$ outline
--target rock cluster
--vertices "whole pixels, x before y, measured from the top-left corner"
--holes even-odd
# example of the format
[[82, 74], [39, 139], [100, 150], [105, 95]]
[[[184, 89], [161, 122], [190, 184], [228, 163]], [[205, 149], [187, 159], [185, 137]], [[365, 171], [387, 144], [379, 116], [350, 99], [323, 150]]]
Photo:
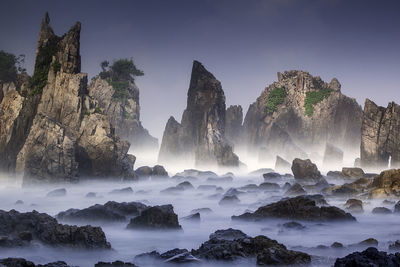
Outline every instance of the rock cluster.
[[234, 154], [231, 146], [226, 139], [225, 134], [225, 114], [226, 110], [225, 101], [225, 96], [220, 82], [209, 72], [205, 68], [200, 62], [194, 60], [187, 101], [187, 106], [183, 114], [181, 123], [178, 123], [172, 116], [168, 121], [165, 129], [159, 154], [159, 162], [166, 163], [181, 163], [190, 160], [194, 160], [196, 166], [238, 166], [239, 162], [238, 157]]
[[129, 229], [168, 229], [172, 230], [181, 229], [178, 220], [178, 216], [174, 212], [172, 205], [164, 205], [160, 206], [154, 206], [149, 208], [142, 211], [140, 215], [132, 219], [131, 220], [127, 227]]
[[335, 77], [329, 84], [325, 82], [319, 77], [315, 77], [307, 72], [293, 70], [278, 74], [278, 80], [266, 88], [253, 104], [251, 104], [244, 120], [244, 130], [250, 152], [264, 146], [274, 155], [279, 155], [289, 160], [298, 157], [304, 157], [304, 151], [308, 153], [321, 150], [327, 142], [341, 149], [352, 150], [359, 150], [362, 115], [362, 110], [355, 100], [344, 95], [340, 92], [341, 86]]
[[361, 266], [384, 266], [391, 267], [400, 266], [400, 253], [390, 254], [383, 251], [378, 251], [375, 247], [371, 247], [361, 252], [355, 252], [346, 256], [346, 257], [336, 259], [334, 266], [335, 267]]
[[16, 91], [10, 91], [4, 97], [8, 101], [1, 101], [0, 124], [6, 127], [0, 127], [0, 147], [1, 169], [11, 172], [17, 171], [23, 174], [24, 184], [43, 182], [75, 182], [80, 177], [117, 177], [127, 179], [136, 178], [132, 168], [136, 158], [128, 153], [130, 144], [126, 141], [121, 141], [116, 134], [106, 115], [97, 112], [98, 103], [89, 96], [87, 86], [87, 74], [81, 72], [81, 62], [79, 50], [81, 23], [77, 23], [65, 34], [61, 38], [55, 35], [49, 23], [50, 19], [47, 13], [42, 21], [39, 36], [34, 73], [28, 93], [23, 96]]
[[370, 169], [376, 168], [380, 169], [387, 168], [390, 162], [391, 167], [397, 167], [400, 163], [400, 150], [399, 146], [400, 134], [400, 106], [393, 102], [389, 103], [387, 108], [378, 106], [370, 100], [366, 99], [364, 107], [364, 113], [362, 123], [361, 152], [361, 166]]

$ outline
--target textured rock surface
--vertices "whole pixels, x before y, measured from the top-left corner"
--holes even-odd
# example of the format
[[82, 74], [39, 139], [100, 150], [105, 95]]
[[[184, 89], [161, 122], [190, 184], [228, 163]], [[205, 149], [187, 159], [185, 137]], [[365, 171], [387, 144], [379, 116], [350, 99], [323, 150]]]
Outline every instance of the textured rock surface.
[[371, 247], [361, 252], [355, 252], [346, 256], [346, 257], [336, 259], [334, 267], [347, 267], [352, 266], [356, 267], [360, 266], [384, 266], [391, 267], [400, 266], [400, 253], [390, 254], [383, 251], [379, 251], [375, 248]]
[[210, 235], [210, 239], [202, 244], [197, 250], [192, 250], [193, 255], [201, 259], [225, 261], [231, 261], [243, 258], [257, 258], [257, 265], [286, 265], [307, 264], [311, 262], [311, 258], [308, 254], [296, 251], [289, 250], [283, 245], [274, 240], [262, 235], [254, 237], [248, 236], [239, 230], [231, 229], [219, 230]]
[[[23, 174], [25, 184], [41, 182], [72, 182], [77, 181], [79, 176], [92, 177], [116, 177], [129, 179], [135, 177], [133, 170], [134, 156], [128, 154], [129, 142], [121, 141], [110, 124], [106, 115], [95, 112], [96, 101], [89, 97], [87, 87], [87, 74], [81, 72], [79, 48], [80, 30], [81, 26], [78, 21], [69, 31], [61, 37], [56, 36], [50, 26], [47, 12], [43, 19], [39, 36], [35, 69], [35, 75], [48, 67], [48, 73], [41, 74], [41, 79], [47, 76], [47, 80], [43, 88], [36, 88], [24, 98], [16, 96], [9, 107], [3, 107], [10, 113], [4, 118], [0, 116], [0, 123], [8, 126], [4, 128], [5, 134], [1, 134], [0, 153], [4, 160], [1, 166], [11, 172], [15, 169]], [[17, 117], [10, 123], [11, 117], [18, 113]], [[46, 59], [44, 55], [48, 56], [51, 51], [52, 57]], [[20, 103], [23, 98], [22, 108]]]
[[302, 160], [297, 158], [293, 160], [292, 166], [291, 168], [295, 179], [299, 181], [313, 181], [317, 182], [321, 180], [322, 176], [317, 167], [317, 166], [308, 159], [306, 160]]
[[165, 162], [169, 163], [174, 162], [179, 158], [194, 159], [196, 165], [200, 166], [204, 165], [213, 166], [217, 165], [222, 166], [237, 166], [239, 163], [238, 157], [234, 154], [231, 147], [225, 137], [225, 96], [220, 83], [210, 72], [208, 72], [200, 62], [194, 60], [187, 101], [187, 106], [183, 114], [181, 124], [179, 124], [172, 116], [168, 122], [165, 129], [159, 156], [159, 162]]
[[[355, 100], [345, 96], [340, 91], [340, 84], [335, 78], [329, 83], [322, 81], [320, 77], [314, 77], [308, 73], [303, 71], [287, 71], [283, 73], [278, 73], [278, 81], [267, 87], [257, 99], [255, 103], [251, 104], [244, 120], [244, 129], [247, 139], [248, 147], [250, 151], [257, 149], [262, 146], [269, 148], [268, 143], [280, 143], [284, 145], [288, 144], [279, 139], [283, 138], [279, 135], [272, 136], [272, 131], [276, 125], [279, 127], [281, 132], [286, 134], [281, 136], [286, 140], [291, 140], [294, 146], [298, 147], [308, 153], [319, 151], [325, 147], [325, 143], [328, 142], [341, 149], [352, 150], [356, 151], [360, 142], [360, 134], [362, 115], [362, 110]], [[311, 116], [306, 115], [304, 105], [307, 92], [313, 92], [332, 89], [329, 96], [313, 106], [313, 112]], [[276, 88], [284, 88], [286, 92], [283, 103], [276, 105], [276, 109], [272, 112], [267, 112], [267, 106], [269, 95]], [[291, 161], [294, 157], [303, 157], [289, 153], [281, 154], [286, 148], [279, 146], [271, 147], [275, 155], [277, 154]], [[352, 113], [352, 117], [347, 115]]]
[[257, 220], [261, 220], [271, 218], [279, 218], [295, 220], [314, 221], [357, 221], [350, 213], [347, 213], [340, 209], [334, 206], [322, 207], [317, 206], [316, 201], [310, 196], [298, 196], [298, 197], [286, 199], [258, 208], [254, 213], [245, 213], [239, 216], [233, 216], [232, 219]]
[[174, 212], [172, 205], [163, 205], [161, 206], [154, 206], [142, 211], [140, 215], [132, 219], [131, 220], [127, 227], [129, 229], [181, 229], [178, 220], [178, 216]]
[[142, 125], [140, 119], [139, 90], [135, 83], [130, 82], [128, 87], [126, 89], [127, 95], [125, 104], [121, 101], [113, 97], [114, 91], [113, 87], [105, 80], [100, 78], [98, 75], [92, 79], [88, 89], [89, 91], [89, 96], [93, 97], [98, 103], [103, 113], [109, 117], [111, 125], [115, 128], [116, 134], [121, 138], [127, 140], [131, 143], [133, 151], [144, 150], [154, 150], [158, 149], [158, 140], [150, 135], [146, 129]]
[[387, 108], [378, 106], [370, 100], [366, 99], [364, 107], [364, 112], [362, 124], [361, 153], [361, 167], [370, 169], [379, 168], [377, 169], [387, 168], [389, 164], [389, 158], [391, 158], [390, 167], [399, 167], [400, 163], [400, 106], [393, 102], [389, 103]]
[[227, 139], [228, 140], [233, 144], [234, 144], [236, 148], [241, 146], [243, 141], [243, 129], [242, 125], [243, 119], [243, 111], [241, 106], [239, 105], [232, 105], [227, 108], [225, 117], [226, 119], [225, 135]]
[[0, 234], [3, 236], [7, 236], [10, 238], [18, 238], [21, 233], [30, 233], [33, 240], [41, 242], [48, 245], [69, 247], [91, 249], [106, 249], [110, 248], [110, 244], [107, 241], [104, 233], [100, 227], [85, 226], [79, 227], [59, 224], [56, 219], [44, 213], [39, 213], [35, 211], [24, 213], [20, 213], [14, 210], [8, 212], [0, 210]]
[[389, 170], [381, 172], [379, 176], [375, 177], [372, 182], [369, 186], [370, 191], [369, 193], [371, 198], [386, 198], [387, 196], [400, 197], [400, 169], [391, 169], [393, 170]]

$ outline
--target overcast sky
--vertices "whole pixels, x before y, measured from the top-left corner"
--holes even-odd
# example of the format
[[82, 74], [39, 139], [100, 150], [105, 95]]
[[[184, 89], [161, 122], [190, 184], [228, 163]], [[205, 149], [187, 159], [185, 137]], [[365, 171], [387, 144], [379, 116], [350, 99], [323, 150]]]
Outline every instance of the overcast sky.
[[87, 72], [91, 78], [100, 71], [99, 63], [105, 59], [110, 60], [132, 56], [137, 66], [144, 71], [145, 75], [136, 79], [140, 90], [141, 118], [144, 126], [156, 137], [161, 138], [168, 117], [173, 114], [179, 121], [185, 107], [192, 63], [194, 59], [198, 60], [221, 81], [226, 97], [227, 105], [241, 104], [246, 112], [248, 107], [259, 96], [264, 87], [276, 80], [276, 72], [294, 69], [305, 70], [329, 82], [335, 76], [341, 81], [343, 93], [356, 99], [362, 106], [366, 97], [385, 107], [389, 101], [399, 102], [400, 54], [400, 1], [338, 0], [182, 0], [81, 1], [1, 0], [0, 5], [0, 49], [17, 54], [25, 54], [28, 73], [32, 72], [40, 21], [46, 11], [50, 14], [51, 24], [56, 34], [62, 35], [77, 21], [82, 22], [81, 42], [82, 72]]

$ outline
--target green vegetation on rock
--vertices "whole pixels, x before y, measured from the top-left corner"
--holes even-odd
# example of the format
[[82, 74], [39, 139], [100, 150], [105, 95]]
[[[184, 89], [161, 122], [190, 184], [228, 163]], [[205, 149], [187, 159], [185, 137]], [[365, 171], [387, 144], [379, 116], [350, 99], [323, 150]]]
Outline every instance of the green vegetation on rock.
[[14, 54], [8, 53], [2, 50], [0, 50], [0, 81], [5, 82], [3, 83], [11, 82], [15, 82], [17, 77], [18, 72], [23, 72], [27, 71], [21, 66], [23, 65], [25, 56], [21, 54], [17, 58]]
[[34, 95], [41, 93], [43, 88], [47, 84], [48, 74], [52, 60], [52, 58], [56, 53], [58, 49], [57, 43], [56, 45], [51, 43], [46, 46], [40, 49], [36, 58], [35, 65], [34, 73], [30, 80], [29, 84], [32, 90], [31, 92], [33, 96]]
[[306, 96], [304, 104], [305, 111], [305, 115], [308, 116], [312, 116], [314, 111], [314, 105], [322, 101], [323, 99], [328, 98], [333, 90], [334, 89], [329, 88], [328, 89], [324, 89], [316, 91], [310, 91], [306, 93]]
[[267, 113], [270, 114], [277, 110], [277, 106], [283, 103], [287, 95], [287, 93], [285, 87], [278, 87], [273, 89], [269, 92], [267, 101], [266, 105]]
[[121, 59], [114, 61], [111, 67], [108, 61], [103, 61], [100, 65], [103, 71], [99, 74], [101, 78], [106, 80], [112, 86], [114, 90], [113, 98], [125, 103], [128, 95], [127, 89], [130, 84], [134, 82], [135, 77], [144, 75], [143, 71], [139, 70], [134, 63], [132, 58], [129, 59]]

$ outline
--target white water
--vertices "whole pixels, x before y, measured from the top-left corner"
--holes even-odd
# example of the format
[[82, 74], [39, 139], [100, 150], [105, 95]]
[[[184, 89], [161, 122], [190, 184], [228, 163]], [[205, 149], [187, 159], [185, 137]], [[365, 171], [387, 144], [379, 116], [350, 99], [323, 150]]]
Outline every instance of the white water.
[[[85, 208], [97, 203], [102, 204], [110, 200], [119, 201], [139, 201], [148, 205], [172, 204], [179, 217], [189, 216], [191, 210], [206, 207], [211, 208], [214, 212], [210, 214], [202, 214], [201, 223], [192, 223], [180, 220], [183, 231], [137, 231], [124, 229], [129, 222], [101, 225], [113, 250], [108, 252], [100, 251], [89, 251], [65, 250], [42, 247], [35, 249], [24, 249], [0, 250], [0, 258], [9, 257], [22, 257], [38, 263], [45, 263], [58, 260], [63, 260], [72, 265], [84, 266], [92, 266], [99, 261], [108, 261], [119, 260], [132, 262], [137, 254], [155, 250], [162, 252], [175, 248], [197, 249], [203, 242], [208, 241], [208, 236], [216, 230], [221, 229], [233, 228], [240, 229], [247, 234], [253, 236], [262, 234], [274, 239], [290, 248], [304, 251], [323, 258], [313, 258], [313, 266], [331, 266], [337, 256], [344, 256], [356, 249], [308, 249], [303, 247], [315, 247], [319, 245], [329, 246], [334, 242], [340, 242], [346, 245], [356, 243], [371, 237], [376, 238], [379, 242], [379, 249], [387, 250], [389, 242], [400, 239], [400, 221], [397, 215], [374, 215], [370, 213], [374, 206], [383, 206], [381, 201], [364, 201], [364, 207], [365, 213], [361, 215], [353, 214], [357, 219], [359, 223], [302, 223], [308, 227], [303, 231], [294, 230], [281, 232], [278, 224], [287, 221], [272, 220], [259, 223], [231, 221], [230, 216], [241, 214], [247, 210], [253, 211], [260, 206], [279, 200], [282, 196], [283, 192], [255, 192], [239, 195], [241, 203], [233, 206], [219, 206], [218, 203], [225, 191], [232, 187], [239, 187], [250, 183], [259, 184], [263, 182], [263, 177], [236, 176], [232, 183], [217, 184], [224, 188], [224, 192], [193, 190], [186, 191], [175, 195], [160, 194], [160, 190], [180, 183], [172, 178], [165, 181], [146, 181], [135, 183], [125, 183], [87, 182], [74, 185], [56, 186], [49, 186], [38, 188], [21, 188], [20, 186], [3, 183], [0, 189], [0, 209], [6, 210], [15, 209], [21, 212], [25, 212], [35, 210], [55, 216], [58, 212], [73, 208]], [[114, 189], [122, 188], [130, 186], [135, 190], [133, 195], [111, 195], [107, 193]], [[67, 195], [63, 197], [45, 197], [48, 191], [61, 187], [67, 188]], [[347, 199], [327, 199], [329, 204], [342, 207]], [[198, 181], [191, 182], [196, 189], [199, 184], [211, 184], [200, 177]], [[87, 192], [96, 192], [99, 198], [85, 198]], [[206, 266], [223, 266], [225, 263], [209, 263], [202, 264]], [[237, 266], [248, 266], [248, 262], [235, 262]], [[18, 200], [23, 200], [24, 204], [14, 204]], [[140, 266], [151, 266], [152, 263], [145, 264], [141, 263]], [[295, 248], [300, 245], [304, 248]], [[286, 181], [280, 181], [281, 185]], [[146, 193], [140, 193], [143, 189]]]

